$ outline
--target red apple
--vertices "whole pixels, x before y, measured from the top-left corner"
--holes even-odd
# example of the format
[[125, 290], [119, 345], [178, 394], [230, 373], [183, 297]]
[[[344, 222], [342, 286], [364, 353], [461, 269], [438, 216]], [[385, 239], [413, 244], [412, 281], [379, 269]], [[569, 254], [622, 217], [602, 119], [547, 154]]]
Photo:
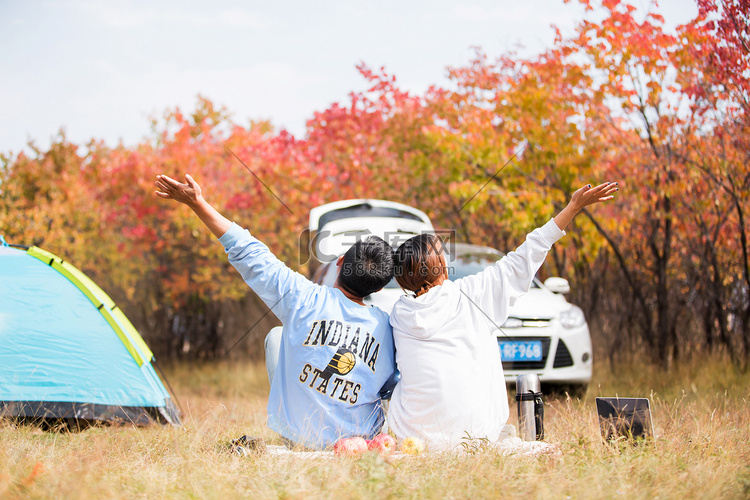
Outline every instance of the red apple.
[[342, 455], [348, 454], [350, 450], [351, 446], [350, 442], [350, 438], [343, 438], [336, 442], [333, 449], [335, 454]]
[[396, 443], [393, 437], [385, 433], [381, 433], [368, 442], [368, 450], [374, 450], [381, 454], [389, 454], [393, 452], [396, 447]]
[[353, 437], [351, 438], [344, 438], [338, 441], [334, 446], [334, 453], [339, 455], [356, 456], [366, 452], [368, 448], [367, 443], [362, 437]]
[[356, 454], [362, 454], [368, 450], [368, 446], [367, 442], [364, 438], [360, 437], [354, 437], [350, 439], [352, 443], [352, 446]]

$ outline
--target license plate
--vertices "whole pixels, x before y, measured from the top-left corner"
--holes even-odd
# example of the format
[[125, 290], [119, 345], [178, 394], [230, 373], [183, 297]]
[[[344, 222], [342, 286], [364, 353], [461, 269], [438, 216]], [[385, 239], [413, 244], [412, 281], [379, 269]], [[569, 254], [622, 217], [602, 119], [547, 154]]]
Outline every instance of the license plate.
[[542, 361], [542, 342], [537, 340], [531, 341], [510, 341], [498, 340], [502, 361]]

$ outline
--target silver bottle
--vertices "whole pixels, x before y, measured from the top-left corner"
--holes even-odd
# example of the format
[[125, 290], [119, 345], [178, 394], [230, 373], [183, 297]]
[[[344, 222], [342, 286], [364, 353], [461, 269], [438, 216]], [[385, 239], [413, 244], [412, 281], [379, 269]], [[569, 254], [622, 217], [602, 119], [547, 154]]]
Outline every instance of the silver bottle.
[[516, 385], [516, 397], [518, 412], [518, 421], [519, 437], [525, 441], [544, 440], [544, 435], [543, 420], [544, 406], [541, 389], [541, 384], [538, 375], [534, 374], [525, 374], [517, 376]]

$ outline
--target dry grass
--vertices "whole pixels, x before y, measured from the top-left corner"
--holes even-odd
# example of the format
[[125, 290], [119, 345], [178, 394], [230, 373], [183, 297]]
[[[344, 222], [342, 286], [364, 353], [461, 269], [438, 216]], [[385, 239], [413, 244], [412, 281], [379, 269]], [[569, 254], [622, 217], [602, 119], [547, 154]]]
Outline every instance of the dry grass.
[[[680, 367], [667, 373], [643, 366], [599, 367], [594, 384], [582, 401], [560, 397], [547, 401], [545, 419], [548, 441], [560, 445], [562, 456], [537, 458], [505, 456], [489, 450], [470, 455], [428, 455], [390, 462], [369, 454], [361, 458], [308, 461], [292, 457], [237, 457], [226, 452], [226, 443], [243, 434], [260, 435], [273, 445], [279, 442], [265, 426], [265, 402], [268, 388], [263, 366], [248, 364], [219, 364], [172, 367], [168, 372], [186, 413], [182, 428], [95, 428], [77, 433], [50, 433], [0, 422], [0, 498], [28, 497], [33, 498], [171, 498], [299, 498], [336, 496], [342, 498], [457, 498], [480, 497], [571, 498], [750, 498], [750, 375], [737, 372], [727, 363], [716, 361]], [[651, 397], [657, 437], [655, 445], [607, 447], [600, 440], [593, 399], [599, 395]], [[515, 423], [515, 405], [513, 401], [511, 423]]]

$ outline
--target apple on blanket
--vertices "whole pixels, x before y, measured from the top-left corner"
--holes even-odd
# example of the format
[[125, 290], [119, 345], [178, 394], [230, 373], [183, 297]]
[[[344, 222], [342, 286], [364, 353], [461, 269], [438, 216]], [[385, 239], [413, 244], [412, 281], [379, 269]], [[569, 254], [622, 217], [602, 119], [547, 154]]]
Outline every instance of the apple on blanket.
[[333, 447], [334, 453], [338, 455], [353, 456], [358, 456], [369, 450], [385, 455], [392, 453], [396, 447], [396, 443], [393, 437], [382, 432], [371, 440], [367, 441], [361, 437], [344, 438], [339, 440]]
[[390, 454], [395, 450], [396, 446], [395, 439], [388, 434], [381, 433], [368, 442], [368, 449], [376, 451], [381, 454], [385, 455]]
[[368, 451], [368, 443], [363, 437], [353, 437], [351, 438], [343, 438], [336, 442], [333, 449], [334, 453], [338, 455], [357, 456], [362, 454]]

